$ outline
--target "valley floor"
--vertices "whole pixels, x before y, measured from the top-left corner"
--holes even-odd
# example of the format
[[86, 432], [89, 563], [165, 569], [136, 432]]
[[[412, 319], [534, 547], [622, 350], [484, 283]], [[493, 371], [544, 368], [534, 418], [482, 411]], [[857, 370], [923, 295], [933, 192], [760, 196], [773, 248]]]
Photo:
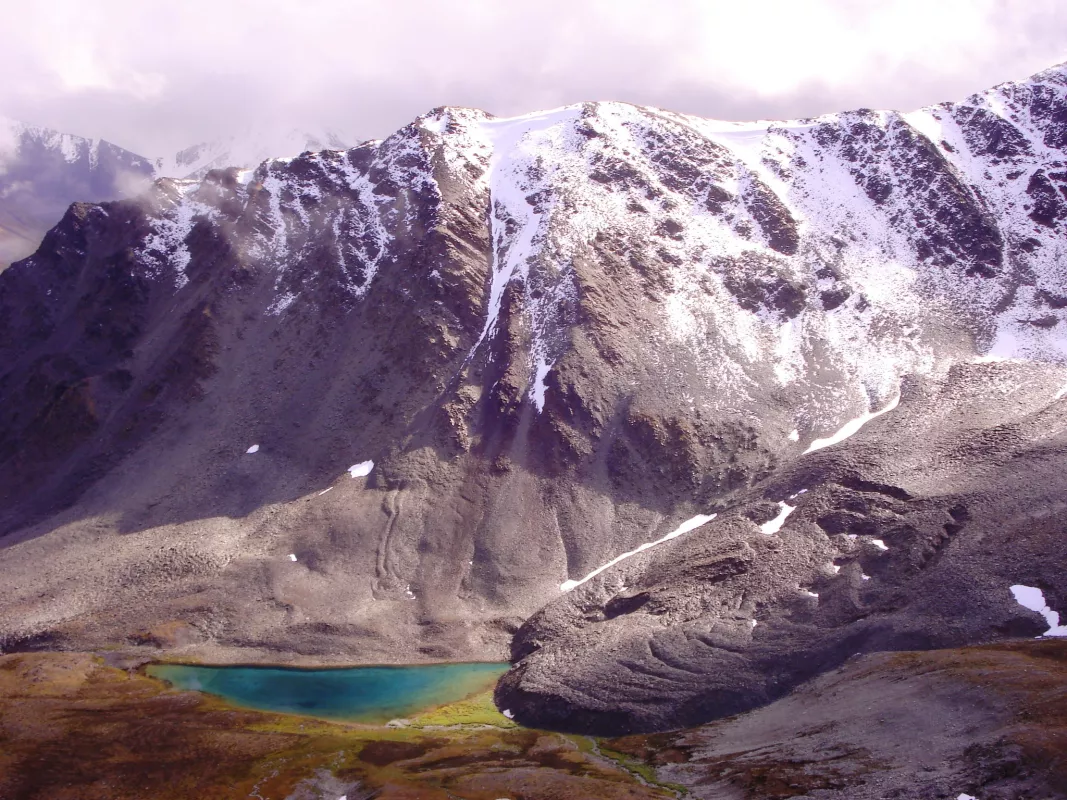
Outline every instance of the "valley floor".
[[0, 657], [0, 796], [6, 800], [237, 798], [292, 800], [387, 798], [554, 799], [597, 797], [639, 800], [682, 796], [736, 800], [763, 798], [955, 798], [964, 793], [982, 800], [1067, 797], [1067, 641], [1038, 640], [940, 651], [871, 654], [856, 658], [767, 707], [690, 730], [598, 740], [516, 727], [497, 712], [488, 693], [417, 716], [402, 727], [346, 725], [237, 709], [202, 694], [174, 691], [136, 671], [107, 666], [104, 658], [88, 653], [19, 653]]
[[598, 752], [592, 739], [517, 728], [494, 709], [489, 693], [423, 714], [402, 727], [332, 724], [305, 718], [235, 709], [200, 693], [174, 691], [141, 673], [106, 666], [101, 658], [87, 653], [26, 653], [0, 657], [0, 798], [7, 800], [170, 800], [244, 798], [305, 800], [435, 798], [606, 798], [612, 800], [652, 800], [676, 796], [672, 791], [646, 784], [639, 776]]

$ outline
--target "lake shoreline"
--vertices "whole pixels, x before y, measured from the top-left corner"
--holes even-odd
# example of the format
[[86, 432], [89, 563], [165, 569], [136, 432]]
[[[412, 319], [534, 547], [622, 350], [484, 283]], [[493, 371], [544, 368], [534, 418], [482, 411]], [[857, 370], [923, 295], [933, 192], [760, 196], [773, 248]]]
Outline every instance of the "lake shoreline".
[[467, 662], [432, 665], [393, 665], [311, 669], [288, 667], [184, 664], [166, 663], [145, 665], [138, 671], [147, 678], [161, 681], [179, 691], [195, 691], [214, 696], [236, 707], [335, 721], [371, 724], [385, 724], [392, 720], [409, 718], [492, 691], [497, 681], [510, 665], [499, 662]]
[[218, 644], [214, 642], [197, 642], [188, 644], [140, 645], [129, 644], [102, 644], [86, 647], [13, 648], [3, 652], [9, 654], [24, 652], [92, 652], [110, 665], [123, 669], [132, 669], [150, 663], [174, 663], [216, 666], [268, 667], [312, 669], [343, 669], [357, 667], [415, 666], [449, 664], [502, 663], [509, 661], [510, 649], [502, 647], [482, 647], [462, 650], [453, 658], [438, 658], [420, 657], [417, 651], [405, 650], [394, 656], [387, 648], [348, 653], [311, 654], [254, 646], [247, 647]]

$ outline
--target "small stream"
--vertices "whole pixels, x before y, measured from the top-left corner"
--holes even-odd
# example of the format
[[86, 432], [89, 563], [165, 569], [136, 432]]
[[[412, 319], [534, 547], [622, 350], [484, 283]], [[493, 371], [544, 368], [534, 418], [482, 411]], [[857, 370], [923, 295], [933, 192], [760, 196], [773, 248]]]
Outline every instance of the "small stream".
[[374, 666], [322, 669], [246, 666], [208, 666], [154, 663], [146, 668], [148, 676], [163, 680], [179, 689], [201, 691], [221, 697], [238, 706], [260, 710], [304, 715], [327, 719], [379, 724], [462, 699], [490, 688], [507, 669], [508, 664], [492, 662], [399, 666]]

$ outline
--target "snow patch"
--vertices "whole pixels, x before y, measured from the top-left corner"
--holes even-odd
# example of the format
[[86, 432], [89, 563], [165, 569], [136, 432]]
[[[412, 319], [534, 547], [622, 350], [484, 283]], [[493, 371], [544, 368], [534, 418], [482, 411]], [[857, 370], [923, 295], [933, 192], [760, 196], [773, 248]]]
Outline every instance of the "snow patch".
[[448, 112], [444, 112], [440, 114], [430, 117], [426, 117], [421, 120], [421, 126], [426, 130], [434, 133], [440, 135], [444, 134], [448, 126], [450, 119]]
[[509, 709], [505, 709], [502, 713], [508, 720], [514, 719], [514, 715], [512, 711]]
[[790, 433], [789, 433], [787, 438], [791, 441], [795, 442], [799, 441], [800, 436], [799, 435], [799, 430], [795, 429]]
[[291, 553], [290, 555], [289, 553], [289, 558], [292, 562], [296, 562], [298, 559], [296, 555]]
[[795, 510], [796, 506], [791, 506], [783, 502], [779, 502], [780, 511], [776, 517], [760, 525], [760, 531], [765, 534], [770, 535], [778, 532], [781, 528], [788, 516]]
[[246, 454], [254, 454], [258, 452], [260, 448], [259, 444], [254, 444], [246, 450]]
[[174, 273], [175, 288], [180, 289], [188, 283], [186, 271], [192, 256], [185, 241], [198, 220], [203, 219], [213, 222], [218, 217], [218, 210], [191, 197], [200, 186], [196, 183], [171, 183], [178, 199], [164, 198], [171, 205], [151, 222], [151, 231], [145, 238], [138, 255], [151, 277], [160, 277], [168, 266]]
[[872, 539], [870, 543], [877, 548], [882, 551], [888, 551], [888, 547], [883, 540], [879, 539]]
[[348, 467], [348, 472], [352, 478], [363, 477], [368, 476], [374, 468], [374, 463], [372, 460], [368, 460]]
[[1024, 585], [1011, 585], [1010, 590], [1018, 604], [1043, 616], [1050, 627], [1042, 636], [1059, 637], [1067, 636], [1067, 625], [1061, 625], [1059, 613], [1051, 609], [1046, 602], [1041, 589]]
[[593, 571], [580, 580], [567, 580], [560, 585], [560, 592], [567, 592], [579, 586], [609, 568], [638, 553], [649, 549], [697, 528], [716, 518], [716, 514], [698, 515], [684, 522], [676, 529], [657, 540], [643, 544], [631, 551], [624, 553]]

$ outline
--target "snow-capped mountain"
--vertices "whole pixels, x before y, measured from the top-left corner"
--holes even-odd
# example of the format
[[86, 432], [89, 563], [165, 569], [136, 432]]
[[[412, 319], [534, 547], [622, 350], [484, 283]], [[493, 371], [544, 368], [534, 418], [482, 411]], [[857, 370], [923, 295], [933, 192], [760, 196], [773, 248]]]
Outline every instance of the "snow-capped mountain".
[[45, 232], [55, 225], [71, 202], [110, 200], [144, 191], [155, 174], [146, 159], [100, 139], [91, 139], [65, 134], [49, 129], [0, 118], [0, 268], [33, 252]]
[[0, 268], [35, 251], [44, 234], [59, 221], [71, 202], [99, 202], [133, 197], [147, 189], [150, 181], [158, 178], [201, 179], [213, 168], [253, 167], [270, 158], [328, 149], [348, 149], [356, 140], [334, 131], [277, 130], [269, 126], [249, 126], [243, 133], [194, 145], [168, 157], [146, 158], [102, 140], [77, 136], [42, 127], [0, 118]]
[[523, 721], [594, 731], [687, 724], [765, 701], [857, 651], [965, 643], [1037, 631], [1041, 618], [1014, 602], [1009, 585], [1039, 585], [1054, 604], [1067, 596], [1062, 555], [1046, 546], [1062, 513], [1067, 357], [1067, 66], [911, 114], [863, 110], [798, 121], [736, 125], [617, 103], [590, 103], [504, 120], [468, 108], [437, 108], [380, 142], [266, 160], [254, 168], [217, 170], [191, 180], [162, 179], [137, 203], [76, 204], [33, 256], [0, 276], [0, 618], [0, 641], [100, 646], [127, 640], [187, 646], [203, 658], [398, 659], [515, 657], [497, 699]]

